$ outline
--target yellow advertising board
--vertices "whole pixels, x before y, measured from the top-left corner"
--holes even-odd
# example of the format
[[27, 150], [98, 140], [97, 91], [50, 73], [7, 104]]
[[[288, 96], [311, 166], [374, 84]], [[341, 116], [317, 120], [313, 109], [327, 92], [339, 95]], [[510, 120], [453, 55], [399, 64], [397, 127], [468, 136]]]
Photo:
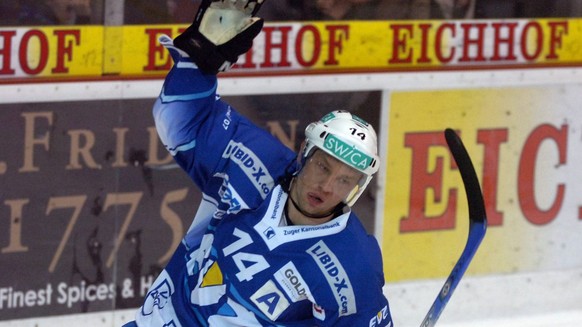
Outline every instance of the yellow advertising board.
[[[582, 35], [582, 19], [510, 19], [506, 20], [408, 21], [336, 21], [271, 23], [266, 25], [256, 39], [251, 50], [239, 59], [238, 64], [228, 74], [233, 75], [272, 75], [361, 72], [386, 72], [518, 68], [574, 66], [582, 66], [582, 48], [578, 45]], [[0, 82], [16, 82], [22, 79], [53, 79], [150, 78], [161, 78], [171, 65], [170, 57], [157, 41], [158, 35], [165, 34], [175, 37], [188, 26], [181, 25], [134, 25], [115, 27], [93, 26], [0, 27]]]
[[391, 94], [389, 114], [384, 207], [383, 248], [386, 278], [390, 281], [443, 277], [447, 276], [464, 247], [468, 230], [468, 210], [462, 180], [444, 141], [443, 130], [448, 127], [455, 129], [460, 135], [471, 156], [482, 185], [489, 225], [487, 234], [469, 269], [469, 273], [483, 274], [570, 268], [582, 265], [580, 236], [582, 232], [582, 171], [579, 167], [582, 159], [582, 88], [578, 85], [565, 86], [400, 92]]
[[40, 27], [38, 28], [0, 28], [0, 79], [19, 77], [31, 77], [88, 76], [98, 76], [102, 75], [103, 55], [103, 27], [75, 27], [71, 28], [55, 27]]

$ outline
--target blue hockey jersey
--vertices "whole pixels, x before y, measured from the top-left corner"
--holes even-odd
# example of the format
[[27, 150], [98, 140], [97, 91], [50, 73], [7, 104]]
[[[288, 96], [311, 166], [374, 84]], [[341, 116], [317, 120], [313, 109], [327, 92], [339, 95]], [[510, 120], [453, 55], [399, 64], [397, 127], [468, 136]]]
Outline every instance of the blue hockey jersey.
[[155, 281], [135, 318], [138, 326], [359, 326], [393, 326], [388, 303], [382, 292], [384, 280], [380, 250], [376, 240], [367, 234], [356, 216], [347, 208], [343, 214], [328, 222], [317, 226], [286, 226], [284, 210], [288, 195], [278, 182], [295, 170], [295, 154], [272, 136], [243, 117], [216, 95], [217, 80], [215, 76], [202, 75], [193, 63], [174, 48], [171, 39], [162, 36], [161, 41], [172, 54], [175, 64], [167, 77], [160, 95], [154, 106], [154, 117], [161, 140], [203, 193], [203, 199], [192, 225], [168, 264]]

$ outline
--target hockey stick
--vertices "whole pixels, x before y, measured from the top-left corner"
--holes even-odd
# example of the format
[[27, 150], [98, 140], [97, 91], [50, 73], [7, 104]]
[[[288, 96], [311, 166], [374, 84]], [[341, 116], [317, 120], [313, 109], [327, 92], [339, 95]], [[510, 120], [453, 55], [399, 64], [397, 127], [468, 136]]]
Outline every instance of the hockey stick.
[[487, 220], [483, 198], [478, 178], [470, 158], [459, 136], [452, 129], [448, 128], [445, 131], [445, 137], [449, 148], [454, 158], [462, 178], [468, 203], [470, 225], [467, 242], [463, 251], [430, 309], [422, 322], [421, 327], [431, 327], [435, 325], [439, 317], [452, 295], [454, 291], [469, 265], [481, 242], [485, 235], [487, 226]]

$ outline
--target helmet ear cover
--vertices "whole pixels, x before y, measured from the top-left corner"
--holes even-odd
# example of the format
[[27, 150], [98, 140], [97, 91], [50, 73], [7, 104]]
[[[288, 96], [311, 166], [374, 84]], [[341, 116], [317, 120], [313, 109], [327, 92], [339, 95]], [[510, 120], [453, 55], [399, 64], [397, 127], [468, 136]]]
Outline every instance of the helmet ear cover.
[[378, 172], [379, 164], [379, 158], [377, 152], [377, 136], [372, 126], [362, 119], [346, 111], [338, 111], [331, 112], [318, 121], [308, 125], [305, 131], [306, 140], [301, 159], [301, 167], [303, 167], [307, 158], [312, 155], [314, 148], [319, 149], [350, 167], [364, 174], [357, 186], [349, 194], [344, 201], [348, 206], [352, 206], [361, 195], [371, 180], [374, 173]]

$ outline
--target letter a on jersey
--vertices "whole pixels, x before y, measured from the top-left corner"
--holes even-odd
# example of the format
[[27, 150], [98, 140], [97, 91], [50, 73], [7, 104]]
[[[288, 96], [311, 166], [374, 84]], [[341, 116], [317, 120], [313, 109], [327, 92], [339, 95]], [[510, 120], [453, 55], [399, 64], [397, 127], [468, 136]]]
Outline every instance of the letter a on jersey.
[[251, 297], [251, 299], [256, 306], [271, 320], [276, 320], [290, 305], [284, 294], [277, 287], [273, 281], [269, 281], [255, 292]]

